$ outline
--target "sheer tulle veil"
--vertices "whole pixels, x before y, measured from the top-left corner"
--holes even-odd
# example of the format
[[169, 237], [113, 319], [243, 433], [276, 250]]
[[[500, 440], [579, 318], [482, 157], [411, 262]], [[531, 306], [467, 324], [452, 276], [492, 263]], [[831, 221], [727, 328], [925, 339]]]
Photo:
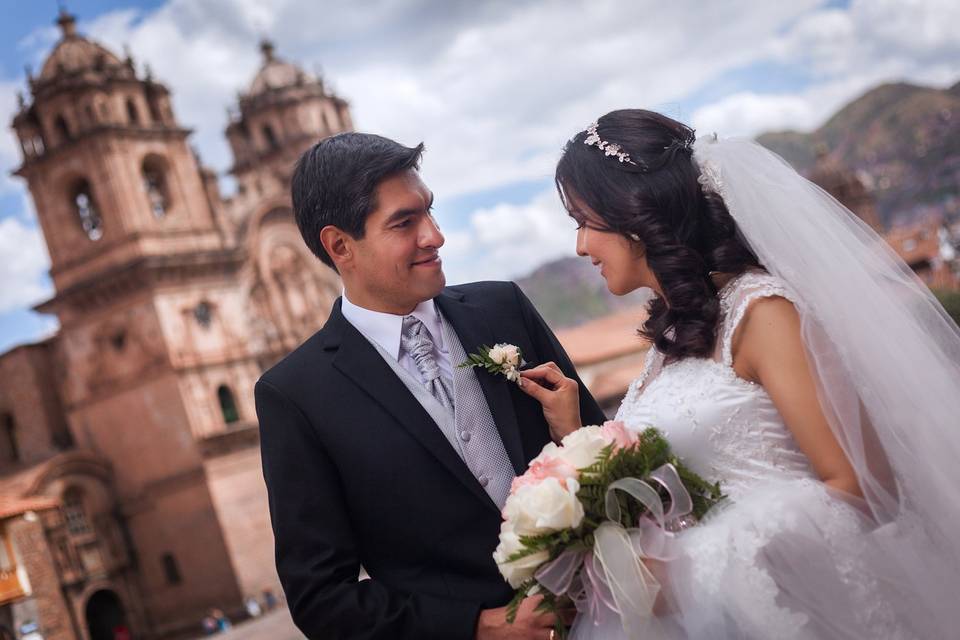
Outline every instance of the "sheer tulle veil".
[[785, 281], [797, 296], [808, 360], [818, 381], [821, 404], [835, 434], [858, 473], [872, 527], [864, 538], [864, 557], [874, 564], [875, 573], [897, 597], [897, 613], [911, 617], [909, 626], [923, 637], [948, 637], [960, 627], [960, 494], [960, 332], [929, 291], [876, 233], [823, 190], [800, 176], [783, 159], [752, 141], [707, 137], [695, 142], [693, 158], [700, 169], [703, 187], [720, 194], [749, 246], [769, 272]]

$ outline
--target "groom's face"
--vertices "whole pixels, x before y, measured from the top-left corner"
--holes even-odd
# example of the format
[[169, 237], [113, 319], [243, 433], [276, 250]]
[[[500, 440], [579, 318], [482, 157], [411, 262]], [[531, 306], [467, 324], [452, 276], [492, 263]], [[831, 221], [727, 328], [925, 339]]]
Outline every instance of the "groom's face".
[[409, 313], [418, 304], [439, 294], [446, 283], [438, 250], [445, 241], [431, 212], [434, 196], [413, 169], [383, 180], [378, 186], [375, 195], [375, 210], [366, 218], [364, 238], [354, 240], [355, 255], [351, 277], [354, 288], [362, 291], [349, 291], [351, 298], [363, 296], [368, 307], [376, 305], [378, 310], [399, 314]]

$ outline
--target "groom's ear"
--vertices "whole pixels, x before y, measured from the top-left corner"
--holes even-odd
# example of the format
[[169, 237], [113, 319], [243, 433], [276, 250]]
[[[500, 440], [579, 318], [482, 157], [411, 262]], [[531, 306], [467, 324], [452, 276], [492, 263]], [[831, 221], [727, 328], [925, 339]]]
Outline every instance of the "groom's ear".
[[353, 248], [351, 238], [341, 229], [333, 225], [326, 225], [320, 232], [320, 242], [327, 253], [336, 266], [338, 271], [341, 271], [341, 267], [349, 263], [353, 256]]

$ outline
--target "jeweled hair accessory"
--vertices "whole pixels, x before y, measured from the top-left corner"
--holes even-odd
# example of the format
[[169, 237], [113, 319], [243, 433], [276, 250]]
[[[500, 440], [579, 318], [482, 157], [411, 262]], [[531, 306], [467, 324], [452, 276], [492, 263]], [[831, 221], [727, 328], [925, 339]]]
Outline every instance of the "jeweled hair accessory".
[[677, 138], [672, 141], [671, 144], [663, 149], [668, 150], [674, 147], [685, 150], [692, 150], [694, 144], [696, 140], [695, 130], [691, 129], [686, 137], [681, 139]]
[[605, 156], [613, 156], [617, 158], [620, 163], [626, 163], [646, 169], [646, 164], [642, 161], [636, 162], [624, 151], [620, 145], [602, 140], [597, 132], [598, 122], [594, 121], [586, 130], [587, 136], [584, 140], [584, 144], [591, 146], [595, 146], [604, 152]]

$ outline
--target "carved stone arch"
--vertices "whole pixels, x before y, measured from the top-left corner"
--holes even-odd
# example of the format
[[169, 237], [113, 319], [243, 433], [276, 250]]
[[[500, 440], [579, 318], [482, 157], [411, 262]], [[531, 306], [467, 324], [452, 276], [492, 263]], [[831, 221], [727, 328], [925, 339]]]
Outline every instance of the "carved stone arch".
[[111, 111], [109, 101], [105, 95], [99, 94], [95, 99], [99, 116], [104, 122], [109, 122], [111, 119]]
[[143, 190], [152, 213], [158, 220], [166, 217], [170, 212], [173, 205], [172, 191], [170, 183], [171, 172], [169, 162], [166, 157], [152, 152], [145, 155], [140, 164], [140, 172]]
[[128, 96], [125, 100], [125, 107], [127, 119], [127, 124], [133, 126], [139, 126], [142, 122], [140, 111], [133, 96]]
[[100, 513], [112, 510], [116, 499], [113, 492], [113, 477], [109, 465], [104, 461], [90, 453], [77, 451], [64, 454], [55, 459], [34, 481], [28, 492], [32, 495], [43, 495], [49, 497], [61, 498], [72, 487], [79, 488], [84, 494], [86, 503], [93, 512]]
[[268, 308], [274, 326], [285, 344], [295, 344], [317, 330], [325, 320], [341, 288], [339, 278], [313, 255], [303, 242], [288, 202], [278, 200], [279, 206], [264, 206], [252, 220], [246, 240], [252, 263], [250, 271], [251, 278], [248, 299], [251, 310]]
[[90, 640], [112, 640], [125, 632], [128, 638], [130, 634], [130, 609], [124, 601], [119, 591], [112, 585], [101, 585], [83, 599], [84, 605], [84, 619], [87, 633]]
[[20, 461], [20, 452], [18, 427], [16, 419], [12, 410], [0, 409], [0, 465], [7, 464], [15, 464]]
[[63, 492], [65, 486], [72, 483], [81, 482], [99, 502], [101, 495], [106, 496], [110, 495], [109, 487], [113, 481], [113, 474], [108, 463], [94, 454], [83, 451], [72, 451], [60, 455], [35, 479], [28, 490], [29, 494], [40, 494], [48, 496], [56, 496]]
[[54, 138], [60, 146], [70, 141], [73, 137], [73, 131], [64, 113], [58, 113], [54, 118], [52, 122], [52, 128], [54, 132]]
[[93, 100], [87, 100], [84, 105], [83, 108], [84, 117], [87, 128], [92, 128], [96, 126], [98, 122], [98, 119], [93, 104]]
[[260, 126], [261, 134], [265, 151], [269, 152], [274, 151], [280, 148], [280, 138], [274, 123], [268, 121], [261, 124]]
[[104, 224], [102, 212], [97, 194], [91, 182], [86, 176], [79, 174], [73, 174], [64, 181], [65, 187], [64, 198], [67, 202], [67, 207], [71, 212], [72, 222], [81, 229], [90, 240], [95, 241], [100, 240], [104, 233]]

